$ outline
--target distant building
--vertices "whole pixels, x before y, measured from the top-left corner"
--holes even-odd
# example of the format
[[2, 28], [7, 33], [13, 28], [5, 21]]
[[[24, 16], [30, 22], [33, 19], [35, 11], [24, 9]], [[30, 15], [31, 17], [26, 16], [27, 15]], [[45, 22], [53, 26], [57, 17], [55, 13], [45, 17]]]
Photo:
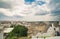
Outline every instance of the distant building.
[[54, 26], [59, 27], [60, 26], [60, 22], [58, 21], [43, 21], [37, 22], [33, 22], [21, 21], [2, 21], [4, 22], [0, 22], [1, 25], [5, 27], [3, 28], [10, 28], [12, 24], [13, 25], [22, 25], [28, 28], [29, 30], [28, 29], [28, 34], [36, 34], [38, 32], [42, 32], [42, 33], [47, 31], [47, 30], [51, 25], [53, 22]]

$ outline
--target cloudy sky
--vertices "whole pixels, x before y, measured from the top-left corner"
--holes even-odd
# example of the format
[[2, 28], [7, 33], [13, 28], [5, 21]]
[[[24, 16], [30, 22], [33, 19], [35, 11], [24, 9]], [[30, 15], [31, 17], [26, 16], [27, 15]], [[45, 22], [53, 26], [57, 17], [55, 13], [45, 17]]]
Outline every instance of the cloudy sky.
[[0, 21], [8, 20], [11, 21], [60, 21], [60, 0], [0, 0]]

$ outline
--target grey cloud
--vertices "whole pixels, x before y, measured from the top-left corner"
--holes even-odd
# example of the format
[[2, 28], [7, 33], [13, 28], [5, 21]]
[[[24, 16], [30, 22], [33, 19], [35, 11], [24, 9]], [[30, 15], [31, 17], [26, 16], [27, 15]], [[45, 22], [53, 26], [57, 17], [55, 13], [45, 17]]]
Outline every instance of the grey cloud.
[[[50, 13], [52, 17], [53, 16], [57, 16], [60, 15], [60, 0], [50, 0], [50, 4], [49, 2], [48, 6], [51, 10], [51, 13]], [[43, 11], [42, 12], [38, 12], [34, 15], [47, 15], [49, 12]]]
[[49, 13], [37, 13], [34, 15], [42, 15], [40, 16], [44, 15], [47, 15]]
[[50, 0], [50, 1], [49, 5], [48, 5], [51, 10], [51, 14], [52, 16], [56, 16], [60, 15], [60, 0]]
[[60, 15], [60, 10], [55, 10], [50, 13], [54, 16], [56, 16]]
[[12, 3], [1, 1], [0, 2], [0, 8], [11, 8], [12, 7], [11, 4]]
[[23, 16], [14, 15], [13, 17], [16, 18], [23, 18]]
[[0, 13], [0, 20], [4, 20], [11, 19], [11, 20], [16, 19], [20, 19], [24, 17], [16, 15], [12, 16], [8, 16], [4, 15], [1, 11]]
[[41, 10], [34, 15], [40, 15], [40, 16], [49, 14], [47, 11]]
[[55, 9], [59, 7], [60, 5], [60, 0], [50, 0], [49, 7], [53, 9], [54, 8]]
[[1, 11], [0, 13], [0, 19], [7, 17], [8, 16], [4, 15]]

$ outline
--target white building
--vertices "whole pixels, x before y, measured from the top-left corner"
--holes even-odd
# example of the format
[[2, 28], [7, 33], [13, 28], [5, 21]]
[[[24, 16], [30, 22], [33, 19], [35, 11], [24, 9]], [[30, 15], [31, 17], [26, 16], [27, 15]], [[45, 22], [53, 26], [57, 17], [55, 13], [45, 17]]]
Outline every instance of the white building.
[[12, 28], [6, 28], [2, 31], [5, 33], [8, 33], [12, 31], [14, 29]]
[[3, 26], [0, 26], [0, 39], [3, 39]]
[[3, 39], [3, 32], [0, 32], [0, 39]]

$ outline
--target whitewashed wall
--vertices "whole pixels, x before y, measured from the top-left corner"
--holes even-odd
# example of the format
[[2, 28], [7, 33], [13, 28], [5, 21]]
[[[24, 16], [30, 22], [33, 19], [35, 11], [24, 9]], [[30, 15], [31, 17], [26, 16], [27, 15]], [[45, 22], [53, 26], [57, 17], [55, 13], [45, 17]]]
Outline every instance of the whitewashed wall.
[[0, 32], [0, 39], [3, 39], [3, 34], [4, 33]]
[[[60, 36], [56, 36], [54, 37], [46, 37], [45, 39], [60, 39]], [[45, 38], [30, 38], [33, 39], [43, 39]]]
[[54, 37], [48, 37], [45, 39], [60, 39], [60, 36], [56, 36]]

